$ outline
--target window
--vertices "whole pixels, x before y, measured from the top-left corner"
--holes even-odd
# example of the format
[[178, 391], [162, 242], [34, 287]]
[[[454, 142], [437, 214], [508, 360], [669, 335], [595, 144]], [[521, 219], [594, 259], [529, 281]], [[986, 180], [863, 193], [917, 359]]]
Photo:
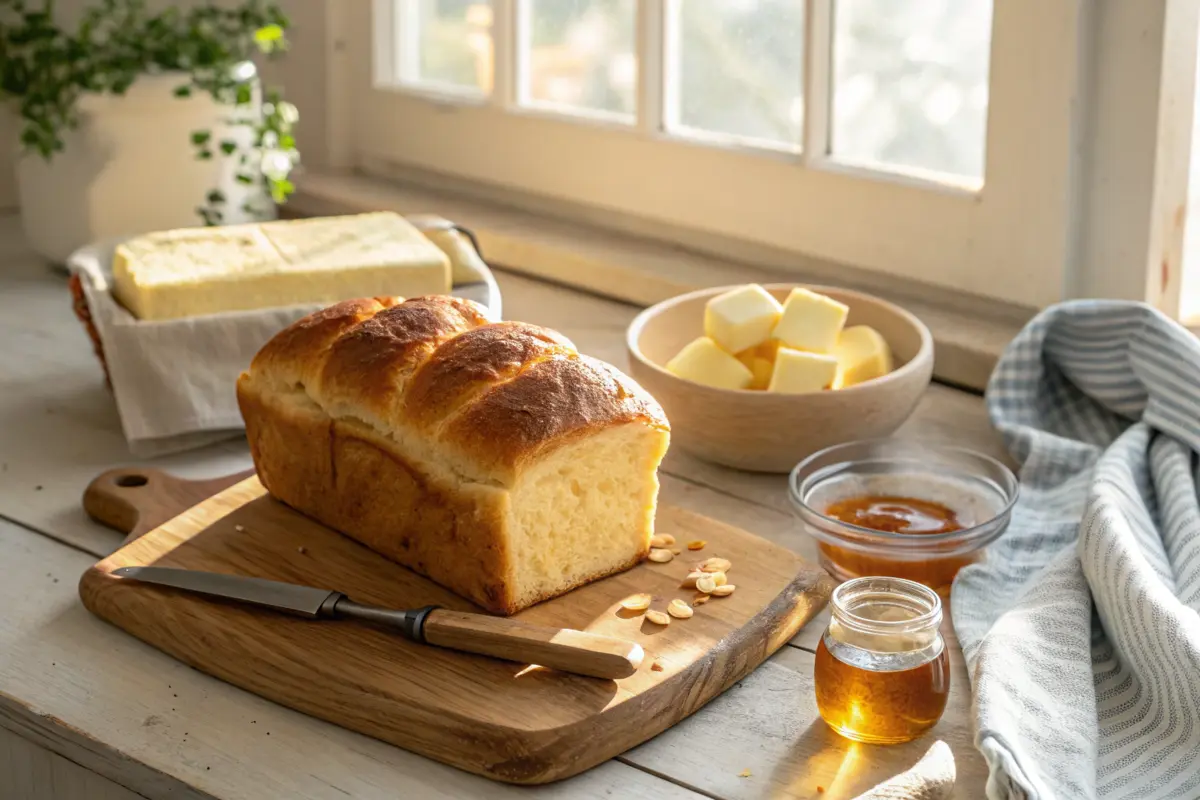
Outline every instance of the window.
[[[374, 49], [354, 48], [369, 81], [354, 84], [353, 150], [360, 169], [416, 169], [511, 193], [512, 201], [602, 221], [703, 248], [708, 241], [751, 242], [781, 258], [816, 259], [875, 274], [955, 289], [1030, 307], [1119, 284], [1126, 295], [1146, 283], [1126, 276], [1105, 237], [1142, 242], [1151, 214], [1105, 223], [1106, 183], [1089, 161], [1121, 153], [1120, 141], [1143, 121], [1126, 113], [1126, 97], [1148, 98], [1156, 110], [1167, 79], [1158, 72], [1119, 70], [1123, 58], [1151, 66], [1168, 53], [1166, 0], [1101, 8], [1081, 0], [719, 0], [378, 0], [350, 27], [374, 38]], [[1155, 48], [1129, 48], [1148, 26], [1162, 35]]]

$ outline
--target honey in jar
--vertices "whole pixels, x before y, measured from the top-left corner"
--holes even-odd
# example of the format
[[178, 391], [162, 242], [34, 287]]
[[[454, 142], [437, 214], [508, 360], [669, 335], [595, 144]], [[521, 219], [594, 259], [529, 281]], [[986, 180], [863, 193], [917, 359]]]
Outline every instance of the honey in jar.
[[948, 654], [939, 630], [943, 610], [937, 593], [921, 583], [893, 577], [863, 577], [840, 584], [831, 597], [832, 619], [817, 649], [814, 677], [817, 705], [822, 718], [837, 732], [852, 740], [875, 744], [895, 744], [913, 740], [937, 723], [945, 709], [950, 683]]
[[[882, 532], [908, 534], [916, 536], [950, 533], [963, 530], [964, 526], [954, 510], [940, 503], [911, 497], [875, 495], [867, 495], [835, 501], [824, 510], [825, 515], [845, 523]], [[842, 579], [871, 575], [883, 575], [900, 577], [919, 582], [940, 591], [947, 591], [959, 569], [977, 560], [976, 554], [941, 557], [926, 555], [919, 559], [890, 559], [823, 542], [818, 547], [826, 559], [835, 567], [835, 574]]]

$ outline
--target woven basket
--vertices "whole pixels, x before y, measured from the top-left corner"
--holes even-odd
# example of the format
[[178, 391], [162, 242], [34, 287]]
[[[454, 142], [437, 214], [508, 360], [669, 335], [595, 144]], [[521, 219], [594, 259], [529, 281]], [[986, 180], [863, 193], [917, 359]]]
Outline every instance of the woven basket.
[[80, 321], [92, 342], [94, 351], [101, 364], [105, 374], [106, 384], [111, 391], [112, 387], [111, 378], [103, 350], [103, 346], [85, 297], [80, 276], [76, 274], [72, 274], [69, 279], [68, 285], [71, 296], [74, 313]]

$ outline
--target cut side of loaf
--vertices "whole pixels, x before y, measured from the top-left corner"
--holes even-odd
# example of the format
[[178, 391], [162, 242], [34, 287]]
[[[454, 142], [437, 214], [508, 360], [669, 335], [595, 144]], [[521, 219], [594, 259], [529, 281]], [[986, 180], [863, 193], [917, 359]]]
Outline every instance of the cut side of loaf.
[[484, 308], [467, 300], [440, 295], [409, 299], [386, 297], [345, 301], [296, 322], [265, 344], [236, 386], [256, 469], [265, 487], [278, 499], [493, 612], [507, 615], [638, 563], [648, 553], [658, 491], [657, 468], [669, 445], [669, 427], [660, 407], [642, 388], [610, 365], [579, 354], [568, 339], [548, 329], [517, 322], [491, 322]]

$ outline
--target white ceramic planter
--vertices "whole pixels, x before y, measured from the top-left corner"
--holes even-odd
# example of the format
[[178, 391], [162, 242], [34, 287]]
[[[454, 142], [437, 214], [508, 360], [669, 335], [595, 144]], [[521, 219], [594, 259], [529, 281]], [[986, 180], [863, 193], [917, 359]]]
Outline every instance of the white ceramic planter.
[[[206, 93], [178, 99], [172, 91], [187, 80], [183, 75], [167, 74], [140, 78], [124, 96], [87, 96], [81, 103], [81, 125], [64, 137], [66, 147], [48, 162], [37, 155], [22, 155], [17, 162], [17, 185], [24, 235], [37, 253], [60, 264], [75, 250], [98, 239], [204, 224], [196, 211], [211, 190], [220, 189], [228, 198], [225, 208], [227, 224], [251, 219], [241, 208], [246, 199], [273, 216], [275, 208], [257, 186], [249, 187], [235, 182], [236, 157], [224, 157], [214, 143], [226, 138], [247, 142], [251, 129], [226, 124], [233, 108], [215, 103]], [[197, 160], [190, 135], [197, 130], [212, 130], [215, 157], [208, 161]]]

